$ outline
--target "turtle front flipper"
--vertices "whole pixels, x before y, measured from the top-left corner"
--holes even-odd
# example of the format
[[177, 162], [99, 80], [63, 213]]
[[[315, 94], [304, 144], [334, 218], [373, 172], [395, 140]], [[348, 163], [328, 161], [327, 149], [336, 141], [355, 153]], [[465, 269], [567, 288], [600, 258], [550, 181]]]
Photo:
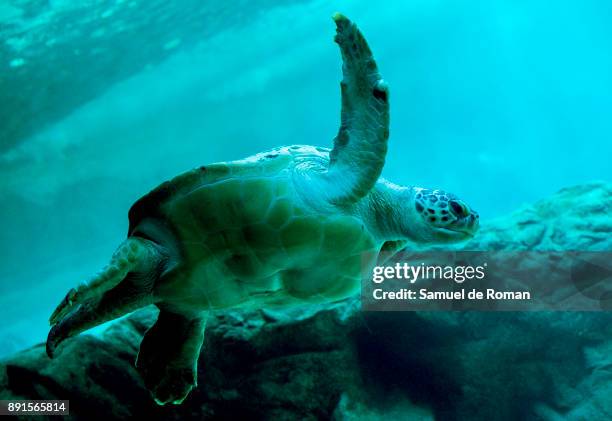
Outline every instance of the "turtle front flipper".
[[79, 304], [69, 313], [52, 326], [47, 339], [46, 346], [47, 355], [52, 358], [56, 349], [61, 342], [86, 330], [90, 329], [108, 321], [113, 320], [126, 314], [153, 303], [153, 297], [149, 288], [143, 288], [138, 275], [129, 275], [119, 285], [105, 293], [100, 297], [93, 297]]
[[153, 246], [151, 241], [136, 237], [130, 237], [121, 244], [112, 256], [111, 261], [104, 269], [91, 279], [70, 290], [52, 314], [49, 320], [51, 326], [55, 324], [69, 313], [80, 304], [92, 298], [100, 295], [116, 286], [131, 272], [140, 272], [148, 270], [153, 261], [159, 260], [159, 250]]
[[169, 403], [180, 404], [186, 398], [193, 387], [197, 386], [197, 363], [204, 337], [207, 313], [203, 313], [196, 316], [185, 316], [161, 308], [157, 321], [146, 333], [142, 341], [137, 359], [136, 366], [142, 377], [147, 388], [151, 393], [157, 404], [162, 405]]
[[153, 287], [164, 269], [168, 260], [161, 246], [143, 238], [129, 237], [118, 249], [113, 256], [109, 265], [99, 274], [90, 281], [70, 290], [51, 316], [50, 321], [52, 326], [47, 339], [46, 349], [49, 357], [53, 357], [57, 346], [66, 339], [103, 323], [122, 316], [154, 302]]
[[333, 18], [337, 26], [337, 33], [335, 39], [340, 48], [343, 60], [343, 79], [341, 83], [342, 106], [341, 117], [341, 126], [334, 142], [334, 147], [330, 154], [330, 163], [326, 176], [330, 185], [330, 201], [341, 204], [354, 202], [365, 196], [378, 180], [385, 162], [389, 132], [389, 100], [388, 87], [379, 74], [375, 60], [364, 37], [355, 24], [338, 12]]

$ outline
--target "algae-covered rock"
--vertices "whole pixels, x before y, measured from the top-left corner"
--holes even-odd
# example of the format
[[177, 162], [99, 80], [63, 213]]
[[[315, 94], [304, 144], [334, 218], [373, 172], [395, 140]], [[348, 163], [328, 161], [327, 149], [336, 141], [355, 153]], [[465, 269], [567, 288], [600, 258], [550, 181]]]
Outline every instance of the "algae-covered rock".
[[[0, 363], [0, 399], [70, 399], [71, 416], [80, 419], [141, 418], [152, 419], [304, 419], [372, 420], [381, 418], [426, 420], [433, 419], [469, 420], [512, 419], [557, 420], [610, 419], [612, 415], [612, 313], [582, 313], [360, 312], [358, 298], [335, 304], [279, 311], [221, 312], [210, 319], [199, 365], [199, 386], [182, 405], [161, 407], [153, 403], [134, 367], [138, 345], [146, 328], [153, 323], [157, 312], [148, 308], [113, 324], [100, 336], [84, 334], [70, 340], [54, 360], [47, 359], [42, 344], [17, 354]], [[482, 233], [467, 245], [465, 249], [612, 250], [612, 185], [596, 183], [565, 189], [547, 199], [483, 226]]]

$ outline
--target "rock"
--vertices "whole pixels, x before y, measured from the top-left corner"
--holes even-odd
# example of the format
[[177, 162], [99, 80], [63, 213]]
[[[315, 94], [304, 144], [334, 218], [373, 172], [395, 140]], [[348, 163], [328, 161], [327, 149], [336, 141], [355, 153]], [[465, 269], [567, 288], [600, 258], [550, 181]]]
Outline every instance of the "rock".
[[468, 250], [534, 250], [557, 251], [573, 250], [588, 251], [612, 251], [612, 184], [603, 182], [593, 182], [593, 183], [565, 188], [545, 199], [519, 209], [512, 214], [483, 225], [478, 235], [462, 248]]
[[[608, 419], [612, 417], [612, 314], [604, 312], [592, 313], [360, 312], [357, 297], [340, 303], [280, 311], [228, 311], [211, 317], [199, 366], [199, 386], [182, 405], [161, 407], [154, 404], [133, 366], [141, 337], [157, 316], [153, 309], [142, 310], [111, 325], [99, 336], [83, 334], [66, 342], [55, 359], [47, 359], [42, 344], [8, 358], [0, 364], [0, 399], [70, 399], [71, 415], [76, 419], [104, 418], [189, 419], [331, 419], [342, 420], [407, 419], [500, 420], [527, 419], [552, 420]], [[612, 185], [598, 183], [565, 189], [555, 195], [484, 226], [481, 235], [466, 245], [465, 249], [612, 250]]]

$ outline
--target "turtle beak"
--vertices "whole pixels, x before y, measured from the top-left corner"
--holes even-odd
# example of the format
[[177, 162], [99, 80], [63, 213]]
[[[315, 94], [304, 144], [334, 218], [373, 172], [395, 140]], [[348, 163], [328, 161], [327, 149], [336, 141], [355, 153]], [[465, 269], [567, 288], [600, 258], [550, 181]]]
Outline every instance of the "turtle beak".
[[478, 213], [474, 212], [470, 212], [466, 217], [458, 218], [444, 229], [462, 234], [470, 238], [474, 237], [479, 227], [479, 217]]
[[474, 237], [474, 232], [466, 230], [456, 229], [451, 228], [453, 227], [436, 227], [435, 230], [439, 238], [443, 239], [444, 241], [451, 242], [458, 242], [466, 240]]

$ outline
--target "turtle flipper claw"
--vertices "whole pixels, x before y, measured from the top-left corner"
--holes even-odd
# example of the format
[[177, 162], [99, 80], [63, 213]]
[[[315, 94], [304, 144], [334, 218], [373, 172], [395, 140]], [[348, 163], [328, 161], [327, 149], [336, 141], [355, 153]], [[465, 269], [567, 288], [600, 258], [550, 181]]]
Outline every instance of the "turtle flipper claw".
[[75, 288], [72, 288], [66, 295], [60, 303], [52, 314], [49, 320], [51, 326], [52, 325], [56, 324], [59, 320], [69, 313], [72, 308], [76, 298], [77, 292]]

